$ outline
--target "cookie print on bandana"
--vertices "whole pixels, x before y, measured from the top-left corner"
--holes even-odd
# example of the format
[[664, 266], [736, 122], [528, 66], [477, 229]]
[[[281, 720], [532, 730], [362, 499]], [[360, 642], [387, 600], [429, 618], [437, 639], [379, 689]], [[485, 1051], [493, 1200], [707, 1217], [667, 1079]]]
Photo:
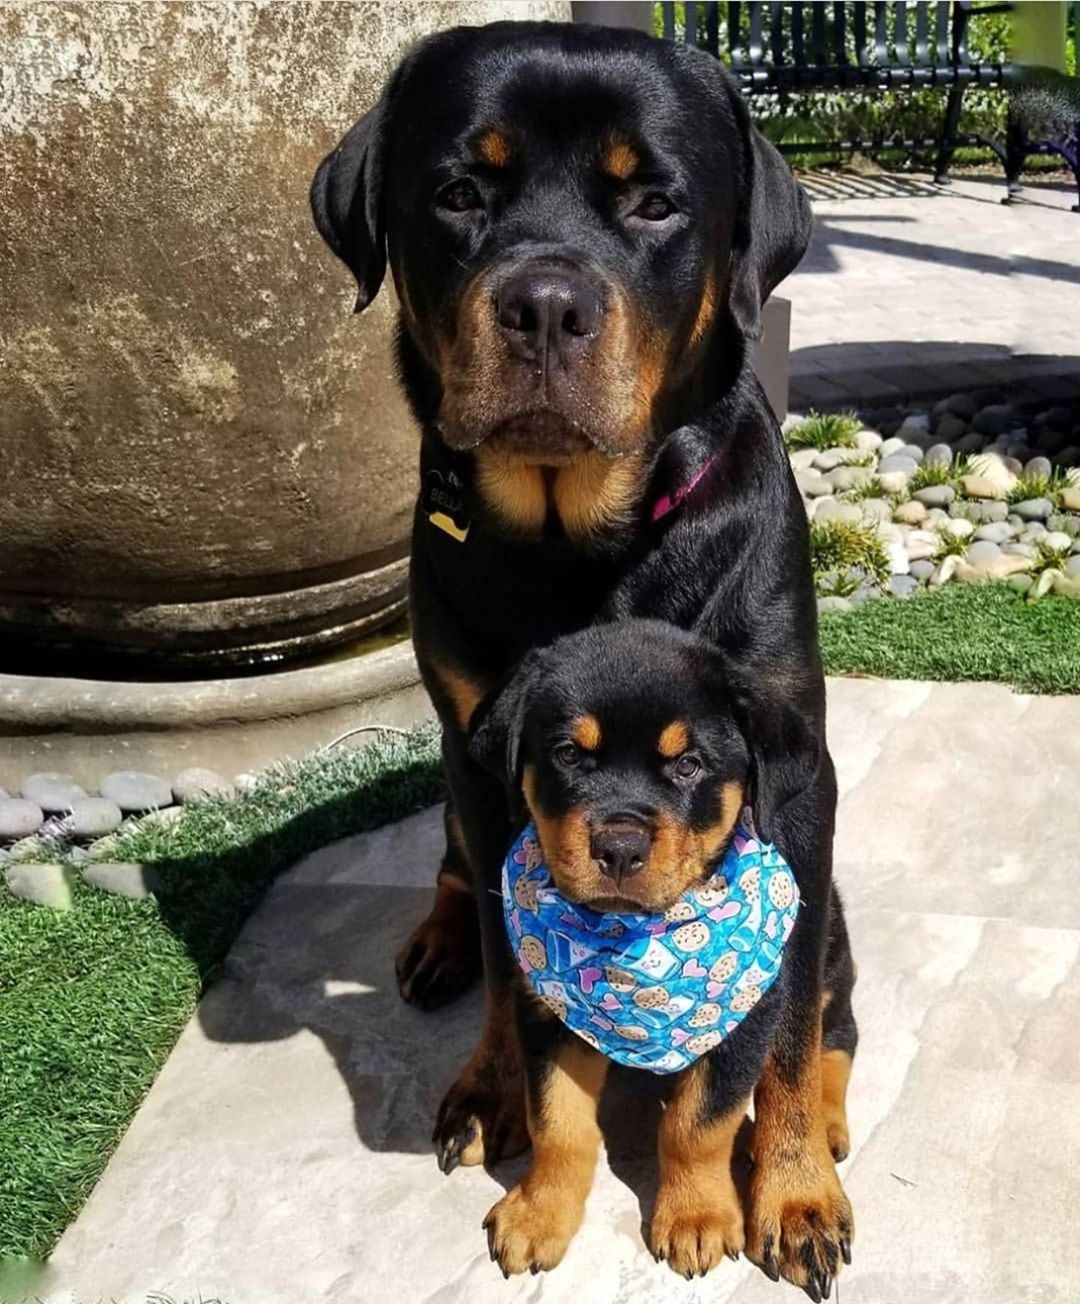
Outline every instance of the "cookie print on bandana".
[[502, 891], [508, 935], [524, 975], [545, 1005], [582, 1039], [617, 1062], [659, 1073], [679, 1072], [731, 1034], [777, 978], [800, 902], [794, 875], [774, 846], [760, 842], [745, 811], [735, 836], [712, 878], [688, 892], [660, 915], [599, 913], [564, 899], [548, 872], [534, 827], [524, 829], [504, 861]]

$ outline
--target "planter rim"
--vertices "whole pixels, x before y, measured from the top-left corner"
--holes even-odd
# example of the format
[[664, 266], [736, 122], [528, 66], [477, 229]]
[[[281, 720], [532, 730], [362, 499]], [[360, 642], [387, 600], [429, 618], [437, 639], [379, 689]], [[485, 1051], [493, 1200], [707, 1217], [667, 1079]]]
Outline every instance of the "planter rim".
[[362, 700], [384, 697], [419, 684], [420, 677], [411, 639], [338, 663], [249, 677], [166, 683], [134, 682], [0, 675], [0, 735], [12, 736], [45, 730], [87, 733], [139, 730], [148, 731], [266, 721], [356, 704]]

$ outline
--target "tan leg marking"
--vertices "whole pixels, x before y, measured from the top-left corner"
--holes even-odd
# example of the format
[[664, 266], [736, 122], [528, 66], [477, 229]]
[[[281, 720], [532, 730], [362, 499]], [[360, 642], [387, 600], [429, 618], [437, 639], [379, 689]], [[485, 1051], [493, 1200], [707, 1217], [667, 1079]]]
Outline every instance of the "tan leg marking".
[[744, 1245], [743, 1215], [731, 1172], [732, 1147], [750, 1098], [721, 1118], [707, 1118], [705, 1097], [706, 1063], [701, 1059], [680, 1075], [673, 1098], [664, 1113], [659, 1134], [660, 1184], [649, 1230], [649, 1245], [654, 1256], [688, 1279], [716, 1267], [725, 1256], [736, 1260]]
[[796, 1285], [825, 1293], [821, 1287], [839, 1272], [841, 1258], [849, 1262], [854, 1229], [851, 1206], [841, 1186], [829, 1147], [823, 1116], [820, 1027], [795, 1082], [788, 1081], [770, 1056], [755, 1093], [754, 1168], [751, 1179], [750, 1210], [747, 1227], [747, 1253], [775, 1279], [781, 1276]]
[[607, 1071], [608, 1059], [576, 1038], [559, 1049], [537, 1101], [529, 1100], [529, 1131], [533, 1147], [531, 1167], [522, 1182], [491, 1209], [484, 1221], [492, 1257], [505, 1274], [554, 1268], [560, 1261], [580, 1224], [592, 1179], [601, 1138], [596, 1119], [598, 1102]]
[[836, 1163], [845, 1160], [850, 1150], [850, 1140], [846, 1112], [846, 1093], [852, 1067], [852, 1057], [842, 1049], [822, 1050], [821, 1059], [822, 1099], [821, 1110], [830, 1150]]

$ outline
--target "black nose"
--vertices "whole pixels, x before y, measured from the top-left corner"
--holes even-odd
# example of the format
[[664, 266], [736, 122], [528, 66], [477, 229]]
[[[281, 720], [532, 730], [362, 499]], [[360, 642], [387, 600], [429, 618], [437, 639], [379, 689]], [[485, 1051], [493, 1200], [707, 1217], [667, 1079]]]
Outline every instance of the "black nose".
[[648, 831], [640, 825], [616, 824], [606, 824], [592, 831], [590, 842], [590, 853], [593, 859], [599, 862], [601, 872], [618, 883], [638, 873], [644, 868], [649, 856], [651, 841]]
[[600, 331], [604, 311], [600, 295], [581, 278], [565, 271], [549, 270], [533, 270], [519, 274], [506, 283], [497, 296], [497, 318], [504, 335], [518, 354], [531, 360], [544, 357], [553, 352], [564, 362], [583, 350]]

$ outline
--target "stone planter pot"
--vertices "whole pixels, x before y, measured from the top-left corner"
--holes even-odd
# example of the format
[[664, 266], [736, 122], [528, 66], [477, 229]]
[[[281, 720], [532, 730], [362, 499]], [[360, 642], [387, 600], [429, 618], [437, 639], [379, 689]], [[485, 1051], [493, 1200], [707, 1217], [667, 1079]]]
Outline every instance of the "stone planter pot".
[[350, 281], [311, 228], [306, 194], [315, 164], [370, 103], [405, 46], [435, 27], [507, 16], [567, 17], [570, 5], [537, 3], [8, 3], [0, 6], [0, 302], [0, 668], [36, 670], [45, 657], [73, 674], [92, 673], [103, 662], [189, 671], [293, 657], [354, 638], [403, 609], [416, 456], [415, 433], [391, 375], [392, 298], [386, 293], [362, 319], [352, 317]]

